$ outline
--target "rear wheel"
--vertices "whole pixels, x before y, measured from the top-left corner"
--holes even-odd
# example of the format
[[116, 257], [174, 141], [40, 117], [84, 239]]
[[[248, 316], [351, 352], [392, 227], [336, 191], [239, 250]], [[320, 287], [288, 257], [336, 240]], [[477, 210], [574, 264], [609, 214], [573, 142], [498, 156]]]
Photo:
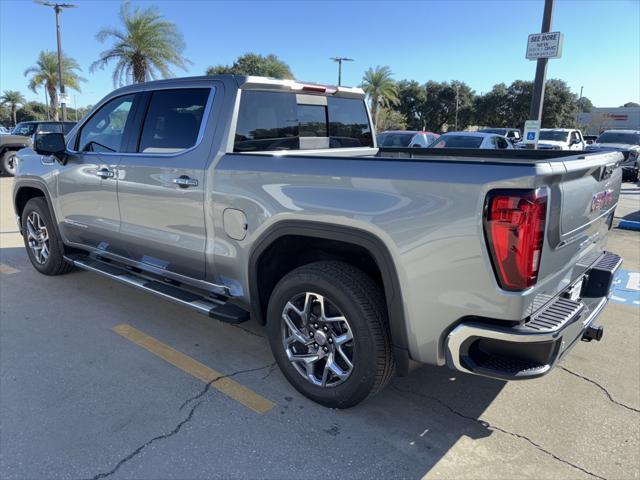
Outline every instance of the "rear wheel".
[[335, 261], [322, 261], [299, 267], [285, 276], [274, 289], [268, 307], [268, 333], [272, 350], [279, 366], [291, 384], [305, 396], [325, 406], [337, 408], [349, 408], [382, 389], [392, 377], [395, 366], [391, 349], [383, 291], [365, 273], [347, 263]]
[[15, 176], [16, 168], [16, 151], [6, 151], [2, 156], [2, 171], [7, 175], [11, 176]]
[[41, 273], [48, 275], [60, 275], [68, 272], [74, 267], [64, 260], [64, 250], [56, 227], [53, 221], [44, 197], [36, 197], [29, 200], [25, 206], [21, 218], [24, 242], [31, 264]]

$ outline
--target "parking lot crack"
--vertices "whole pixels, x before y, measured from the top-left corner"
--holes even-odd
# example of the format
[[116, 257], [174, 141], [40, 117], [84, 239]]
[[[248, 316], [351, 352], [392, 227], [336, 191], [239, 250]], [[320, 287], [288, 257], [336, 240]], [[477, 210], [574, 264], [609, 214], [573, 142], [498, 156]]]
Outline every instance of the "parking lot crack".
[[123, 465], [137, 456], [145, 449], [152, 444], [158, 441], [164, 440], [177, 434], [185, 424], [191, 421], [196, 411], [202, 402], [197, 402], [190, 410], [187, 416], [177, 424], [175, 428], [169, 432], [155, 437], [138, 447], [119, 461], [110, 471], [100, 473], [92, 477], [91, 480], [99, 480], [110, 476], [116, 473]]
[[576, 377], [594, 385], [604, 393], [608, 399], [612, 403], [628, 410], [636, 413], [640, 413], [640, 409], [627, 405], [614, 399], [608, 390], [603, 386], [597, 382], [587, 377], [577, 373], [563, 366], [559, 366], [558, 368]]
[[525, 441], [542, 453], [564, 464], [582, 472], [594, 478], [601, 480], [606, 480], [606, 478], [596, 474], [584, 468], [558, 456], [531, 439], [525, 435], [510, 431], [490, 423], [486, 421], [463, 413], [455, 409], [442, 400], [437, 397], [406, 389], [393, 385], [392, 387], [399, 392], [405, 393], [426, 399], [436, 403], [454, 415], [472, 422], [476, 423], [489, 430], [496, 431]]
[[182, 420], [169, 432], [156, 436], [145, 443], [139, 446], [116, 463], [116, 464], [109, 472], [102, 472], [90, 478], [90, 480], [99, 480], [110, 476], [114, 474], [125, 464], [139, 455], [149, 446], [156, 442], [167, 439], [179, 433], [184, 426], [192, 420], [196, 411], [204, 401], [199, 399], [201, 399], [210, 389], [213, 384], [223, 379], [232, 377], [243, 374], [254, 372], [271, 368], [275, 365], [275, 361], [264, 366], [249, 369], [239, 370], [229, 374], [217, 376], [207, 383], [203, 389], [197, 394], [186, 400], [178, 409], [181, 410], [190, 403], [200, 400], [191, 407], [186, 417]]
[[248, 369], [240, 370], [234, 372], [230, 374], [222, 375], [216, 377], [209, 381], [205, 386], [200, 392], [184, 401], [178, 409], [181, 410], [185, 408], [190, 403], [203, 397], [211, 388], [213, 384], [221, 380], [234, 377], [238, 375], [250, 373], [272, 368], [275, 366], [275, 361], [268, 364], [260, 367]]

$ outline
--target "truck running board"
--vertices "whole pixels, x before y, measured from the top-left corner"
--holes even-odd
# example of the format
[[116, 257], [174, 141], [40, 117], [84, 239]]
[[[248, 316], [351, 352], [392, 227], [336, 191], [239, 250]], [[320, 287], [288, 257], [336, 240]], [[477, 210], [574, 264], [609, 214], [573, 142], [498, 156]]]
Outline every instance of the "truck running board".
[[198, 292], [192, 289], [186, 289], [171, 283], [165, 283], [166, 280], [151, 274], [144, 273], [126, 266], [87, 255], [76, 255], [65, 256], [65, 260], [82, 269], [94, 272], [113, 279], [126, 285], [132, 286], [178, 304], [182, 305], [226, 323], [237, 324], [249, 320], [249, 313], [240, 307], [227, 301], [225, 297], [214, 297], [204, 292]]

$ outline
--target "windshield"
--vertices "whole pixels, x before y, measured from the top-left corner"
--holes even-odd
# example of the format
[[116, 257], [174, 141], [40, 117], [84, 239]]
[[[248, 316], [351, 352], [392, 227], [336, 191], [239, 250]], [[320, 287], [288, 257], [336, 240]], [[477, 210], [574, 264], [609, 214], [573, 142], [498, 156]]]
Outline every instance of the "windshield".
[[29, 136], [33, 135], [36, 131], [37, 123], [31, 123], [21, 122], [16, 125], [11, 133], [14, 135]]
[[539, 140], [545, 140], [563, 142], [567, 142], [569, 133], [564, 131], [555, 131], [549, 130], [545, 131], [541, 130], [539, 134]]
[[597, 137], [596, 143], [604, 143], [625, 144], [629, 144], [640, 145], [640, 133], [620, 132], [606, 132]]
[[408, 133], [401, 132], [397, 133], [382, 133], [377, 136], [378, 147], [408, 147], [412, 140], [415, 135], [414, 133]]
[[480, 136], [462, 135], [443, 135], [435, 143], [431, 145], [431, 148], [479, 148], [483, 141], [484, 137]]

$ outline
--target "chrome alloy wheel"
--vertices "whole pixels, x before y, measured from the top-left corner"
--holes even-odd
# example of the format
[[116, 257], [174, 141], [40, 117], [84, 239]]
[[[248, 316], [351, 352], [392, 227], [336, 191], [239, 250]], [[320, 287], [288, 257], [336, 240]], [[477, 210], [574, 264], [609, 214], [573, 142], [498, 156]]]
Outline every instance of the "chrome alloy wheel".
[[334, 387], [344, 382], [353, 371], [353, 360], [354, 346], [352, 330], [345, 316], [329, 299], [315, 293], [307, 292], [295, 296], [288, 301], [282, 312], [282, 339], [287, 357], [299, 374], [316, 386], [325, 387]]
[[7, 170], [6, 174], [7, 173], [11, 175], [14, 176], [16, 172], [16, 158], [15, 154], [9, 156], [5, 163], [5, 169]]
[[27, 238], [28, 244], [33, 253], [35, 260], [41, 265], [45, 264], [49, 256], [50, 251], [49, 246], [49, 237], [46, 225], [39, 214], [34, 211], [28, 215], [26, 224], [27, 228]]

